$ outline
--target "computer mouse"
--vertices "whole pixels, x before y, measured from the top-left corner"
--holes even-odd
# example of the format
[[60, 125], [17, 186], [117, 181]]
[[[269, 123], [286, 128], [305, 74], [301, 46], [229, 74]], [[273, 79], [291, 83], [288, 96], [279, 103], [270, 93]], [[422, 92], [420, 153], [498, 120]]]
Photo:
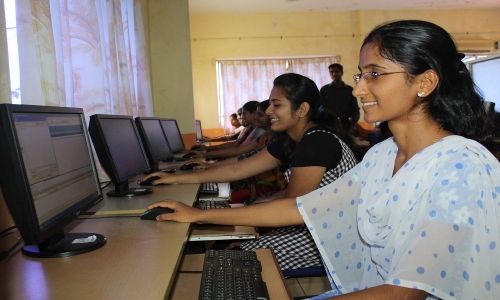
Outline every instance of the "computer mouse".
[[146, 179], [140, 182], [139, 181], [139, 185], [144, 186], [152, 186], [154, 181], [159, 179], [162, 177], [157, 176], [153, 176], [151, 177]]
[[145, 211], [140, 217], [140, 219], [147, 220], [156, 220], [156, 217], [159, 215], [163, 214], [172, 213], [173, 211], [172, 209], [164, 207], [155, 207]]
[[187, 170], [191, 170], [195, 167], [200, 165], [197, 163], [187, 163], [183, 165], [180, 168], [180, 170], [184, 171]]

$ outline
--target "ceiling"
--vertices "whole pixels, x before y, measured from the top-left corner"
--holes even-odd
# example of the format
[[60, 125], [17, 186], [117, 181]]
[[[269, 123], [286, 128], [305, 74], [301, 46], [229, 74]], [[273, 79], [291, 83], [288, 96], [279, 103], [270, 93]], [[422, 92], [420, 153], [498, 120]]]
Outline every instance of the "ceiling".
[[189, 8], [191, 14], [227, 13], [235, 12], [239, 13], [246, 12], [283, 12], [306, 11], [314, 12], [337, 11], [360, 10], [380, 9], [384, 10], [419, 9], [449, 9], [494, 8], [500, 8], [500, 0], [189, 0]]

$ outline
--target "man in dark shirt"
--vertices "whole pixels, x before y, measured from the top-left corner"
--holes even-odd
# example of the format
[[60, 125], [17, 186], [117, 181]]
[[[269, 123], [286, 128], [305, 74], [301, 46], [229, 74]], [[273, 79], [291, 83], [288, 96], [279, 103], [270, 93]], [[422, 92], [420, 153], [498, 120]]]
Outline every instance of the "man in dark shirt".
[[320, 91], [321, 98], [321, 102], [327, 111], [337, 117], [344, 128], [345, 129], [349, 129], [358, 121], [360, 116], [359, 107], [356, 99], [352, 94], [353, 88], [342, 81], [343, 71], [343, 65], [335, 63], [328, 66], [332, 82], [322, 87]]

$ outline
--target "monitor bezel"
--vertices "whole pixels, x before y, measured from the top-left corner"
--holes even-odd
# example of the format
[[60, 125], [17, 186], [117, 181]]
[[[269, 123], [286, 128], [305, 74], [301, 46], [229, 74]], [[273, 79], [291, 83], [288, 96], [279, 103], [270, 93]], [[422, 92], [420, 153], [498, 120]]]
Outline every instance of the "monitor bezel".
[[[173, 151], [171, 151], [170, 146], [162, 125], [161, 124], [160, 118], [152, 117], [135, 117], [135, 121], [137, 129], [145, 150], [150, 166], [153, 171], [157, 171], [158, 168], [156, 167], [160, 161], [167, 161], [173, 159]], [[142, 122], [143, 120], [148, 121], [157, 121], [163, 134], [163, 138], [165, 139], [168, 149], [168, 155], [161, 157], [153, 157], [151, 142], [147, 135]]]
[[[97, 119], [96, 123], [96, 127], [97, 133], [102, 144], [103, 145], [96, 145], [94, 142], [94, 147], [103, 147], [104, 153], [106, 156], [105, 160], [112, 163], [108, 165], [104, 164], [101, 160], [100, 153], [96, 148], [96, 152], [100, 162], [110, 179], [115, 185], [126, 182], [131, 178], [135, 176], [143, 173], [151, 168], [151, 167], [139, 134], [133, 116], [123, 115], [99, 114], [94, 114], [89, 118], [93, 118]], [[102, 129], [100, 121], [103, 119], [126, 119], [130, 121], [132, 125], [136, 138], [140, 147], [143, 158], [146, 164], [145, 169], [129, 175], [127, 178], [122, 178], [118, 173], [116, 169], [116, 165], [114, 161], [107, 143], [103, 142], [105, 139], [103, 130]]]
[[175, 151], [174, 150], [170, 144], [170, 142], [164, 128], [163, 129], [163, 124], [162, 127], [171, 151], [173, 152], [171, 153], [179, 153], [185, 151], [185, 146], [183, 138], [181, 133], [176, 119], [172, 118], [158, 118], [160, 119], [160, 123], [161, 125], [161, 121], [173, 121], [176, 126], [178, 135], [179, 135], [182, 145], [182, 149]]
[[[99, 203], [103, 198], [89, 136], [86, 126], [86, 121], [83, 109], [70, 107], [42, 106], [34, 105], [0, 104], [0, 129], [6, 136], [6, 141], [0, 143], [0, 168], [5, 171], [0, 172], [0, 182], [6, 203], [24, 241], [25, 245], [36, 245], [44, 242], [58, 234], [63, 232], [65, 227], [78, 217], [82, 213]], [[60, 212], [55, 216], [40, 224], [39, 223], [27, 175], [13, 118], [15, 113], [27, 113], [79, 115], [83, 129], [85, 139], [96, 186], [96, 192]], [[18, 199], [27, 199], [22, 202]]]
[[[481, 93], [481, 96], [485, 97], [483, 89], [477, 85], [475, 78], [477, 70], [475, 72], [474, 69], [475, 65], [478, 65], [489, 61], [496, 60], [500, 60], [500, 54], [492, 54], [494, 55], [489, 55], [486, 57], [467, 62], [467, 68], [469, 71], [475, 86], [480, 89]], [[497, 113], [500, 112], [500, 99], [483, 99], [486, 101], [490, 102], [495, 103], [495, 110]]]

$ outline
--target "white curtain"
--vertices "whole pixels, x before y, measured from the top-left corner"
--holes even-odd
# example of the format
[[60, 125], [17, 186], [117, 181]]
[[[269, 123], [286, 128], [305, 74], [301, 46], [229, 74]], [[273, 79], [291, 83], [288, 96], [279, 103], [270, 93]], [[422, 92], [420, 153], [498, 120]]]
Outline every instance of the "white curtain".
[[228, 119], [229, 115], [235, 112], [246, 102], [252, 100], [262, 101], [269, 98], [272, 87], [273, 80], [278, 76], [284, 73], [293, 72], [309, 77], [317, 84], [319, 89], [323, 85], [331, 81], [328, 70], [328, 66], [332, 63], [339, 62], [339, 56], [330, 56], [326, 57], [283, 58], [261, 59], [245, 59], [217, 60], [217, 67], [218, 94], [219, 112], [219, 121], [222, 127], [227, 128], [231, 128]]
[[32, 104], [83, 107], [87, 116], [96, 113], [104, 113], [148, 116], [152, 116], [152, 102], [148, 64], [140, 2], [136, 0], [89, 0], [85, 1], [57, 0], [17, 0], [18, 40], [20, 52], [20, 70], [22, 103]]
[[319, 89], [324, 85], [329, 83], [332, 81], [329, 73], [328, 66], [333, 63], [338, 63], [341, 59], [337, 56], [330, 57], [321, 57], [297, 58], [289, 60], [289, 68], [288, 72], [292, 72], [300, 74], [310, 78], [315, 82]]
[[9, 72], [8, 51], [8, 47], [7, 43], [5, 18], [1, 17], [4, 15], [4, 5], [3, 1], [0, 1], [0, 103], [10, 103], [11, 100]]

